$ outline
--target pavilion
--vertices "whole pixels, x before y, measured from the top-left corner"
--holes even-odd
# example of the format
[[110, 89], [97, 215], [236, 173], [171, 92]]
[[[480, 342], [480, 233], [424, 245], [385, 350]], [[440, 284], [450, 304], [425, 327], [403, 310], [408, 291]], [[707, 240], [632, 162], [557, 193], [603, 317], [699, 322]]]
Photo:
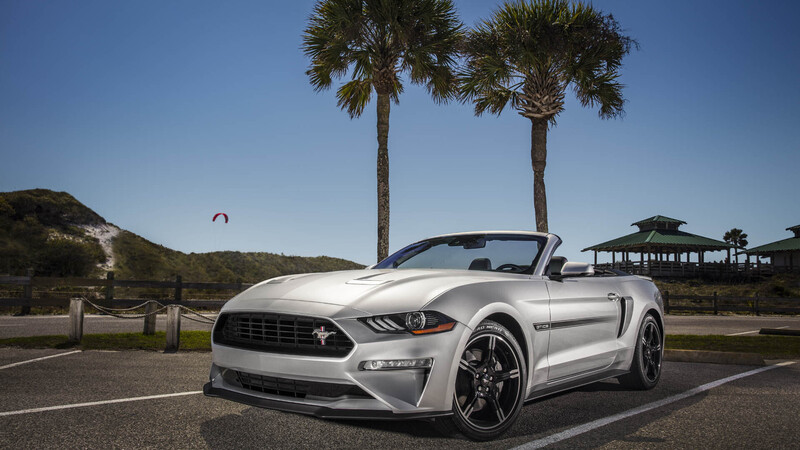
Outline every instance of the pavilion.
[[[666, 276], [677, 276], [694, 275], [712, 268], [714, 272], [720, 271], [719, 263], [705, 263], [705, 253], [711, 251], [727, 251], [728, 255], [727, 266], [730, 259], [730, 250], [736, 246], [728, 243], [679, 230], [680, 226], [686, 224], [683, 220], [657, 215], [631, 224], [639, 228], [637, 232], [586, 248], [581, 251], [594, 251], [594, 262], [597, 267], [597, 252], [610, 252], [612, 256], [611, 267], [622, 269], [631, 273]], [[697, 262], [690, 262], [691, 253], [697, 253]], [[632, 261], [631, 254], [638, 254], [639, 262]], [[617, 263], [617, 253], [620, 253], [620, 263]]]
[[749, 256], [756, 256], [756, 263], [760, 263], [760, 257], [769, 257], [772, 267], [774, 271], [790, 271], [800, 269], [800, 225], [790, 227], [785, 230], [794, 232], [794, 237], [789, 238], [752, 248], [744, 252]]

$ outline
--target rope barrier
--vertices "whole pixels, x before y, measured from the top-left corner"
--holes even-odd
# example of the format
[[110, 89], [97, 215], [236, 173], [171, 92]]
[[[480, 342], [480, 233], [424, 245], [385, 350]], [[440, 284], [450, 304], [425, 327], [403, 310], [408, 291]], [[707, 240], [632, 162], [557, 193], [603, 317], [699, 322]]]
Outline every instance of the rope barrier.
[[[99, 311], [111, 316], [124, 319], [141, 319], [160, 312], [167, 309], [167, 307], [157, 301], [151, 300], [144, 303], [133, 308], [118, 309], [108, 308], [96, 304], [83, 297], [79, 298], [86, 303], [87, 303]], [[119, 314], [113, 311], [128, 311], [142, 307], [150, 303], [155, 303], [162, 306], [162, 307], [150, 313], [136, 314]]]
[[190, 320], [204, 323], [208, 323], [213, 324], [215, 320], [205, 316], [187, 307], [182, 305], [178, 305], [182, 310], [186, 310], [190, 313], [203, 319], [202, 321], [197, 319], [192, 318], [187, 314], [182, 314], [182, 316]]
[[[139, 305], [129, 308], [109, 308], [95, 304], [84, 297], [80, 297], [81, 300], [90, 305], [99, 311], [114, 317], [126, 319], [140, 319], [157, 314], [165, 310], [169, 307], [155, 300], [149, 300]], [[215, 319], [205, 316], [183, 305], [176, 305], [181, 309], [189, 313], [181, 313], [181, 316], [189, 320], [201, 323], [211, 324], [215, 324]], [[154, 303], [162, 307], [152, 312], [140, 314], [119, 314], [118, 311], [130, 311], [144, 307], [150, 303]], [[199, 319], [190, 316], [190, 314], [199, 317]]]

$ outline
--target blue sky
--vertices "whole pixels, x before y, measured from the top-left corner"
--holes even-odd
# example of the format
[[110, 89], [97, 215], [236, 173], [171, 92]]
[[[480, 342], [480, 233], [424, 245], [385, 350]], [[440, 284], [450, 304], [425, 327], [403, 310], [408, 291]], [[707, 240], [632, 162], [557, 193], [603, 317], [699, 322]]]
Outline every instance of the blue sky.
[[[0, 17], [0, 192], [41, 187], [70, 193], [110, 221], [155, 242], [186, 252], [235, 250], [343, 257], [367, 264], [374, 262], [376, 235], [375, 157], [376, 153], [375, 104], [370, 104], [361, 119], [353, 120], [337, 108], [333, 91], [314, 93], [304, 73], [308, 62], [298, 48], [313, 1], [274, 2], [144, 1], [140, 2], [1, 0]], [[672, 2], [594, 1], [594, 6], [613, 14], [642, 47], [626, 58], [623, 73], [628, 114], [621, 120], [599, 120], [595, 110], [582, 108], [571, 97], [548, 138], [547, 182], [550, 229], [564, 239], [561, 253], [573, 260], [592, 259], [579, 249], [634, 231], [633, 222], [658, 213], [687, 221], [684, 230], [719, 239], [730, 227], [744, 228], [754, 246], [791, 236], [784, 228], [800, 223], [800, 151], [798, 74], [800, 70], [800, 6], [795, 2], [676, 1]], [[529, 122], [509, 109], [501, 116], [475, 117], [469, 104], [435, 105], [421, 87], [407, 85], [399, 105], [393, 105], [390, 120], [391, 252], [415, 240], [437, 234], [478, 229], [534, 229]], [[470, 26], [491, 13], [497, 2], [455, 1], [463, 21]], [[210, 223], [215, 212], [227, 212], [230, 224]]]

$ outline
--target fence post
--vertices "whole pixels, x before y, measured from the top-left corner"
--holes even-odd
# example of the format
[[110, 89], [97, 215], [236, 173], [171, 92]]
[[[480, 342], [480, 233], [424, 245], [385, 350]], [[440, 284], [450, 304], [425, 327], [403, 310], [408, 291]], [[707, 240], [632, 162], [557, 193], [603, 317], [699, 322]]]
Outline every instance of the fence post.
[[70, 301], [69, 320], [70, 324], [69, 333], [69, 342], [78, 343], [81, 341], [83, 333], [84, 313], [84, 304], [83, 299], [77, 298], [72, 298]]
[[756, 316], [760, 316], [759, 301], [759, 292], [756, 292], [755, 294], [754, 305], [754, 312]]
[[157, 310], [158, 304], [154, 302], [148, 302], [145, 307], [145, 312], [143, 332], [144, 335], [154, 335], [156, 328], [156, 320], [157, 318], [155, 312]]
[[714, 291], [713, 294], [713, 305], [714, 315], [718, 315], [718, 295], [716, 291]]
[[665, 313], [668, 314], [669, 314], [670, 309], [669, 302], [669, 290], [665, 291], [662, 297], [663, 297]]
[[26, 275], [28, 278], [28, 283], [24, 287], [24, 293], [23, 295], [26, 300], [26, 304], [22, 306], [21, 315], [25, 315], [30, 314], [31, 310], [30, 302], [31, 302], [33, 295], [33, 283], [34, 269], [30, 268], [26, 270]]
[[165, 353], [174, 353], [178, 351], [180, 338], [180, 321], [181, 317], [180, 312], [180, 305], [168, 305], [167, 310], [166, 339], [166, 344]]
[[182, 300], [182, 278], [181, 274], [176, 276], [175, 286], [175, 290], [174, 299], [176, 303], [180, 303]]
[[108, 271], [107, 274], [106, 278], [109, 282], [109, 283], [106, 289], [106, 298], [109, 302], [113, 300], [114, 296], [114, 287], [113, 283], [114, 279], [114, 272], [112, 271]]

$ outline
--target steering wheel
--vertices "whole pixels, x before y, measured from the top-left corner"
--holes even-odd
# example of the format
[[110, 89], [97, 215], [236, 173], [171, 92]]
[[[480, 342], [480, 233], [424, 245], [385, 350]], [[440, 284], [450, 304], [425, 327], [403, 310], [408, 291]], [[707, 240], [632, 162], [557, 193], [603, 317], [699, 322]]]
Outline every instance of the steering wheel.
[[497, 271], [501, 271], [514, 270], [518, 272], [522, 272], [523, 270], [524, 269], [520, 266], [515, 264], [510, 263], [506, 263], [499, 266], [494, 270]]

